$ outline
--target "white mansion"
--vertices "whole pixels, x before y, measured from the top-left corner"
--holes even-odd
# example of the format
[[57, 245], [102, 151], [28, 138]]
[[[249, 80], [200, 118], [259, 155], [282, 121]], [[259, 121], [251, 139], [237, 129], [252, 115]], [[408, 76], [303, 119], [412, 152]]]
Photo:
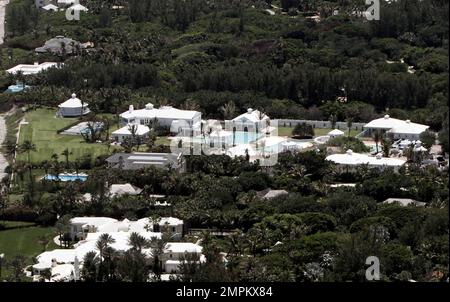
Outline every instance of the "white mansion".
[[410, 120], [403, 120], [392, 118], [388, 115], [386, 115], [382, 118], [373, 120], [364, 126], [365, 130], [367, 134], [371, 135], [373, 131], [379, 130], [388, 134], [392, 136], [393, 139], [401, 139], [418, 140], [421, 133], [425, 132], [430, 126], [411, 122]]
[[201, 125], [201, 112], [190, 110], [182, 110], [174, 108], [171, 106], [163, 106], [159, 108], [155, 108], [153, 104], [149, 103], [146, 104], [144, 109], [134, 109], [133, 105], [129, 105], [129, 110], [121, 114], [120, 115], [123, 124], [137, 124], [146, 125], [152, 122], [151, 121], [156, 119], [158, 125], [170, 128], [170, 132], [175, 134], [192, 131], [194, 129], [200, 129]]

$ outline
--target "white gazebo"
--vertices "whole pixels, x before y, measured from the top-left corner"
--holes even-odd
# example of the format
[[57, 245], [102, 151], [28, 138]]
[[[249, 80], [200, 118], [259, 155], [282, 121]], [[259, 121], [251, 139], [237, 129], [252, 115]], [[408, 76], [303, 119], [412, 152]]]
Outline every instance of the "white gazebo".
[[334, 138], [336, 137], [343, 136], [344, 134], [344, 132], [340, 130], [336, 129], [333, 130], [329, 132], [328, 131], [328, 136], [330, 136], [330, 138]]
[[69, 7], [68, 9], [74, 11], [82, 11], [86, 12], [89, 10], [86, 7], [78, 3], [79, 4], [75, 4]]
[[59, 113], [58, 111], [59, 116], [66, 117], [75, 117], [84, 115], [89, 113], [90, 111], [88, 107], [88, 104], [84, 102], [77, 98], [75, 93], [73, 93], [70, 99], [58, 105], [59, 109]]

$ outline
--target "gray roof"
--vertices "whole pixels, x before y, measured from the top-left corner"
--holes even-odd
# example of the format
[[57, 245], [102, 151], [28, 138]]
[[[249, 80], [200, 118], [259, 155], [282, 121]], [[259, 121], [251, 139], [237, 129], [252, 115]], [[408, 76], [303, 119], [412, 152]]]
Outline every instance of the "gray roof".
[[152, 166], [156, 167], [167, 168], [169, 165], [176, 169], [180, 168], [181, 164], [178, 159], [176, 155], [169, 153], [146, 153], [137, 152], [133, 153], [116, 153], [105, 160], [111, 166], [115, 168], [122, 166], [122, 169], [127, 170], [134, 170]]
[[56, 36], [56, 37], [49, 40], [45, 42], [45, 44], [41, 47], [36, 48], [35, 51], [39, 53], [47, 53], [49, 52], [59, 54], [62, 54], [63, 44], [66, 54], [71, 54], [76, 51], [77, 46], [80, 50], [83, 46], [79, 42], [74, 40], [70, 38], [67, 38], [63, 36]]

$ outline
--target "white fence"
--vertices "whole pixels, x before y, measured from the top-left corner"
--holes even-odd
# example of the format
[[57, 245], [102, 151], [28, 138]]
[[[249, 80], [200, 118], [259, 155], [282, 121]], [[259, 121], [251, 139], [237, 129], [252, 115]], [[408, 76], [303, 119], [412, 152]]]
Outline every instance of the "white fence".
[[[278, 127], [294, 127], [298, 124], [302, 124], [305, 123], [312, 126], [313, 128], [317, 128], [321, 129], [326, 128], [332, 128], [331, 123], [330, 121], [326, 121], [306, 120], [282, 119], [278, 119], [273, 121], [278, 122]], [[352, 125], [351, 129], [363, 131], [365, 123], [359, 123], [353, 122]], [[338, 129], [348, 129], [347, 124], [347, 122], [336, 122], [336, 124], [335, 128]]]

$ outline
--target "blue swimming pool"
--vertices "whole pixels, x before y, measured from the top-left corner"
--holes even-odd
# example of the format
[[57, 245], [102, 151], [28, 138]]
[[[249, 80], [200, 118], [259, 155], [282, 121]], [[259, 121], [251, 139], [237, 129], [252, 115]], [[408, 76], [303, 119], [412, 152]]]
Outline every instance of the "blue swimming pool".
[[63, 174], [59, 174], [59, 177], [56, 177], [56, 175], [52, 175], [48, 174], [43, 178], [46, 180], [57, 180], [65, 182], [68, 181], [86, 181], [88, 176], [86, 175], [75, 175]]
[[266, 135], [264, 134], [266, 133], [260, 133], [250, 132], [238, 131], [234, 133], [234, 141], [235, 145], [240, 144], [248, 144], [255, 141], [260, 138]]

